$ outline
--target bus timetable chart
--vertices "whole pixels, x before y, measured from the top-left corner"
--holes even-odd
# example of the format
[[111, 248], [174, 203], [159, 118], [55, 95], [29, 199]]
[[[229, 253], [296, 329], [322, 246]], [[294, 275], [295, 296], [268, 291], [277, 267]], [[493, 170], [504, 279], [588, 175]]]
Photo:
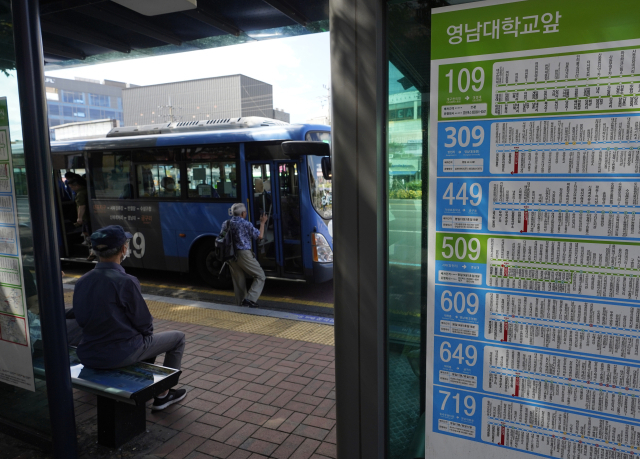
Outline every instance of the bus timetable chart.
[[0, 286], [0, 313], [3, 312], [15, 315], [24, 316], [25, 314], [22, 298], [22, 289], [5, 286]]
[[640, 173], [640, 115], [627, 116], [570, 118], [518, 121], [491, 122], [490, 167], [492, 174], [557, 174], [628, 175]]
[[529, 59], [497, 62], [493, 65], [492, 114], [498, 116], [534, 113], [576, 113], [592, 111], [635, 110], [640, 109], [640, 69], [637, 58], [637, 49], [631, 50], [609, 51], [573, 54], [562, 56], [546, 56]]
[[537, 292], [551, 292], [594, 297], [633, 300], [640, 300], [640, 245], [556, 240], [532, 239], [488, 238], [486, 280], [488, 287], [527, 290]]
[[485, 397], [482, 401], [482, 441], [533, 453], [566, 459], [594, 459], [598, 458], [615, 459], [636, 459], [640, 442], [640, 428], [636, 425], [569, 412], [559, 412], [554, 409]]
[[583, 409], [601, 413], [636, 419], [640, 419], [640, 368], [621, 364], [555, 355], [545, 354], [487, 346], [484, 350], [483, 383], [483, 391], [519, 398]]
[[570, 235], [639, 238], [640, 234], [640, 188], [637, 182], [606, 181], [570, 181], [537, 181], [525, 182], [493, 181], [488, 185], [491, 198], [488, 211], [489, 215], [489, 230], [498, 232], [555, 234]]
[[629, 306], [533, 296], [496, 293], [487, 293], [485, 297], [485, 337], [496, 342], [511, 343], [573, 352], [640, 361], [640, 308]]

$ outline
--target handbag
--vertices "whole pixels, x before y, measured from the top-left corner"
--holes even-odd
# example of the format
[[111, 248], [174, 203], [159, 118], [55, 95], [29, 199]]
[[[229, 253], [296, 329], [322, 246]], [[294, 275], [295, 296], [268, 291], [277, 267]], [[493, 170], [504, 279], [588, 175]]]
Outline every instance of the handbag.
[[227, 220], [222, 226], [220, 233], [215, 241], [215, 253], [216, 257], [219, 261], [224, 262], [236, 258], [235, 247], [232, 228], [231, 227], [231, 220]]

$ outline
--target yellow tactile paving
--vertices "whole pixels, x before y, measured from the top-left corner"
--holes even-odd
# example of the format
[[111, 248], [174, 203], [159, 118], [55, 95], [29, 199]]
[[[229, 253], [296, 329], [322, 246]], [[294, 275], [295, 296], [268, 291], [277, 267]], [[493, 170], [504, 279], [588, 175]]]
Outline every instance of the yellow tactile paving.
[[[142, 286], [160, 288], [165, 288], [182, 291], [212, 294], [233, 297], [234, 293], [232, 291], [209, 289], [201, 289], [190, 287], [180, 287], [173, 285], [146, 283], [141, 283]], [[330, 303], [310, 301], [303, 301], [291, 298], [270, 296], [261, 295], [260, 299], [267, 301], [281, 302], [328, 308], [334, 309], [334, 305]], [[73, 278], [80, 278], [80, 275], [67, 275], [64, 277]]]
[[[224, 329], [297, 340], [327, 345], [334, 345], [334, 328], [331, 326], [298, 321], [215, 310], [183, 305], [179, 305], [158, 301], [146, 301], [154, 318], [171, 321], [209, 326]], [[65, 303], [72, 303], [73, 291], [64, 293]]]

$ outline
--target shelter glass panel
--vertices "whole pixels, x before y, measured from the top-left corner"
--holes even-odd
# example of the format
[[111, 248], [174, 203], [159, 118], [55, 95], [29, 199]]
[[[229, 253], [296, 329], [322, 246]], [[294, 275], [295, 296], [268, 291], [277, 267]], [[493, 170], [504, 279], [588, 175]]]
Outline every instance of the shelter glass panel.
[[[0, 150], [5, 152], [2, 156], [4, 171], [0, 176], [4, 176], [3, 202], [8, 202], [6, 173], [12, 173], [6, 166], [7, 162], [6, 151], [10, 153], [13, 164], [13, 180], [15, 184], [15, 215], [4, 208], [2, 214], [3, 224], [17, 228], [17, 235], [7, 239], [8, 232], [3, 233], [3, 252], [7, 251], [10, 243], [16, 256], [2, 258], [12, 261], [4, 267], [15, 267], [15, 272], [10, 278], [21, 281], [22, 289], [8, 284], [9, 277], [3, 274], [0, 285], [0, 432], [5, 433], [8, 425], [37, 434], [42, 439], [51, 440], [51, 428], [47, 395], [44, 375], [35, 377], [32, 362], [42, 358], [43, 352], [40, 315], [40, 300], [35, 280], [36, 267], [34, 261], [33, 239], [31, 229], [31, 218], [27, 193], [22, 128], [11, 20], [10, 4], [2, 2], [0, 6], [0, 15], [3, 19], [0, 48], [0, 98], [6, 98], [6, 109], [4, 100], [0, 100]], [[48, 100], [58, 100], [56, 92], [47, 92]], [[33, 390], [25, 388], [27, 380], [33, 383]]]
[[388, 354], [389, 457], [393, 459], [425, 457], [425, 407], [426, 353], [434, 351], [426, 348], [427, 260], [427, 237], [429, 228], [427, 192], [428, 188], [428, 128], [432, 8], [452, 4], [470, 3], [470, 0], [440, 1], [387, 0], [388, 85], [387, 134], [388, 252], [387, 288]]

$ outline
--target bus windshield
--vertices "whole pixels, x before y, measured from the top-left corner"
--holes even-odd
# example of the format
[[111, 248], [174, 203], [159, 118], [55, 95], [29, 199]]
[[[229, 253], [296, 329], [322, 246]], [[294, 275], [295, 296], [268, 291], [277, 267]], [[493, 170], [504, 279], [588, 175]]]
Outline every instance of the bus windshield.
[[[321, 157], [313, 156], [308, 156], [309, 178], [309, 183], [311, 200], [316, 211], [325, 219], [332, 219], [332, 185], [331, 180], [325, 180], [322, 173], [321, 164]], [[309, 131], [305, 137], [305, 141], [319, 141], [331, 143], [331, 133], [326, 131]]]
[[315, 156], [308, 156], [309, 178], [310, 194], [313, 205], [317, 212], [325, 219], [332, 219], [332, 184], [331, 180], [325, 180], [322, 173], [321, 164], [321, 157]]

